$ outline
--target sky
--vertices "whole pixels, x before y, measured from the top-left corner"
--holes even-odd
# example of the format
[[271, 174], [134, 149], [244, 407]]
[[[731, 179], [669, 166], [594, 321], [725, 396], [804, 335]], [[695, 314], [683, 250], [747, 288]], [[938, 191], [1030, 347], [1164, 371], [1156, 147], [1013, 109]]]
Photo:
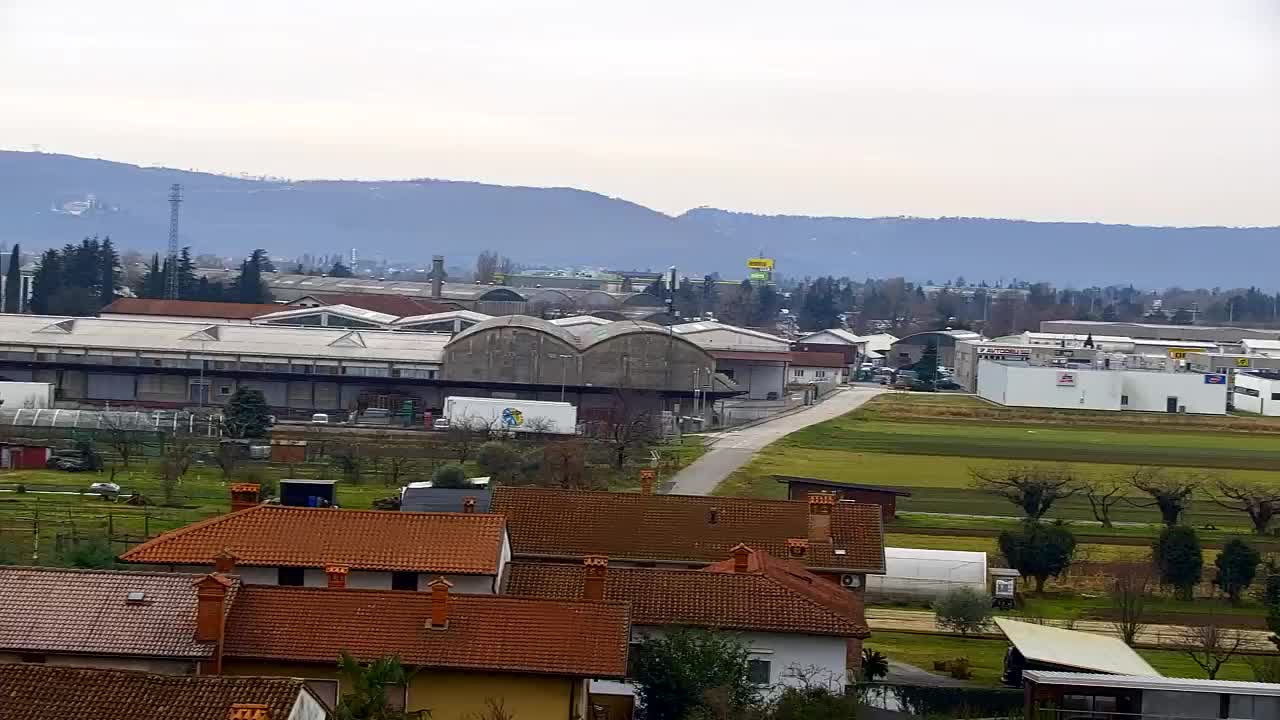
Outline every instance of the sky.
[[1280, 225], [1280, 0], [974, 0], [686, 1], [458, 0], [269, 0], [178, 3], [147, 0], [0, 0], [0, 146], [206, 171], [306, 178], [442, 178], [537, 186], [572, 186], [624, 198], [673, 214], [701, 205], [770, 214], [977, 216], [1173, 225]]

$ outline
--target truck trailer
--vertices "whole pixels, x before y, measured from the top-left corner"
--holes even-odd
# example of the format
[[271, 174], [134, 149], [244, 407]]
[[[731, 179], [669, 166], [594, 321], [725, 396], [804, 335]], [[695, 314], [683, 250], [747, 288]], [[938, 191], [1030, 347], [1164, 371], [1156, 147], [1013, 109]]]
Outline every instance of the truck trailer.
[[460, 397], [447, 397], [444, 404], [443, 413], [450, 427], [465, 427], [513, 432], [531, 432], [561, 434], [575, 434], [577, 430], [577, 410], [571, 403], [490, 398]]

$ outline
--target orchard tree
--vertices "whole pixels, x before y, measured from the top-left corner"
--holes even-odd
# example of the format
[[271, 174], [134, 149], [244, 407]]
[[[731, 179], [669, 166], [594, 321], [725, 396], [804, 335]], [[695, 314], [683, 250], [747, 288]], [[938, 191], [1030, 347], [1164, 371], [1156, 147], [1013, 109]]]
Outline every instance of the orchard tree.
[[1198, 478], [1176, 475], [1160, 467], [1139, 467], [1127, 475], [1127, 481], [1133, 488], [1150, 497], [1150, 501], [1142, 502], [1129, 500], [1130, 504], [1139, 507], [1156, 507], [1161, 514], [1163, 523], [1169, 528], [1178, 525], [1190, 503], [1192, 497], [1202, 484]]
[[989, 625], [992, 613], [992, 602], [989, 596], [970, 587], [958, 587], [949, 591], [937, 599], [933, 604], [936, 625], [943, 629], [958, 632], [963, 636], [973, 632], [980, 632]]
[[1028, 466], [1024, 467], [1011, 467], [999, 470], [987, 470], [972, 468], [970, 472], [977, 489], [999, 496], [1019, 507], [1028, 521], [1039, 521], [1058, 500], [1069, 498], [1080, 490], [1080, 485], [1069, 471], [1062, 469], [1053, 469]]
[[1158, 572], [1162, 584], [1174, 588], [1176, 597], [1183, 600], [1190, 600], [1195, 586], [1202, 577], [1203, 561], [1200, 541], [1194, 529], [1184, 526], [1165, 527], [1153, 544], [1153, 562]]
[[1220, 479], [1216, 484], [1217, 493], [1210, 499], [1216, 504], [1224, 508], [1244, 513], [1248, 516], [1256, 534], [1263, 535], [1267, 533], [1275, 516], [1280, 513], [1280, 489], [1253, 483], [1238, 482]]
[[1125, 488], [1124, 484], [1115, 480], [1095, 480], [1082, 483], [1081, 487], [1088, 502], [1095, 518], [1105, 528], [1113, 528], [1113, 523], [1111, 517], [1112, 508], [1123, 498], [1122, 492]]
[[1217, 573], [1214, 584], [1228, 596], [1233, 605], [1239, 603], [1241, 593], [1254, 582], [1261, 559], [1261, 555], [1253, 546], [1240, 539], [1236, 538], [1227, 542], [1216, 558]]

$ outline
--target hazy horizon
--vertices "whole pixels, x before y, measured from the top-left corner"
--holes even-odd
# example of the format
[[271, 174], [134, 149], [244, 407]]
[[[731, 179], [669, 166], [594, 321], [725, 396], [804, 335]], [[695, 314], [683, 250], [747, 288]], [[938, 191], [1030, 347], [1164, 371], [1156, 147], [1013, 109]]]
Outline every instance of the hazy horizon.
[[674, 216], [701, 205], [764, 215], [978, 217], [1169, 226], [1280, 226], [1280, 4], [1276, 0], [1080, 2], [1067, 7], [1039, 7], [1011, 1], [882, 3], [822, 1], [788, 9], [762, 2], [680, 4], [664, 1], [629, 8], [556, 0], [512, 7], [494, 0], [430, 7], [411, 2], [311, 3], [303, 15], [281, 0], [185, 7], [140, 0], [121, 8], [76, 0], [53, 4], [24, 0], [0, 0], [0, 67], [7, 80], [0, 102], [0, 146], [226, 174], [272, 175], [300, 179], [444, 179], [539, 187], [571, 187], [632, 201]]

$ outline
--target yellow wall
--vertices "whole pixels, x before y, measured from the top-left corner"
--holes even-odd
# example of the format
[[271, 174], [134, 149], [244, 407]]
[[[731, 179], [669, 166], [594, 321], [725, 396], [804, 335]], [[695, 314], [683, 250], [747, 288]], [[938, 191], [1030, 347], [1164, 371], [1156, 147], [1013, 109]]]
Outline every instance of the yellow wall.
[[[408, 693], [407, 711], [429, 710], [431, 720], [470, 720], [472, 715], [483, 717], [487, 699], [501, 700], [509, 714], [520, 720], [571, 720], [585, 717], [585, 681], [566, 677], [456, 671], [442, 671], [421, 669], [414, 676]], [[337, 663], [327, 664], [239, 661], [224, 661], [224, 674], [281, 676], [320, 679], [339, 678]], [[571, 694], [578, 714], [571, 717], [570, 706]], [[340, 693], [346, 691], [347, 687], [340, 687]]]

